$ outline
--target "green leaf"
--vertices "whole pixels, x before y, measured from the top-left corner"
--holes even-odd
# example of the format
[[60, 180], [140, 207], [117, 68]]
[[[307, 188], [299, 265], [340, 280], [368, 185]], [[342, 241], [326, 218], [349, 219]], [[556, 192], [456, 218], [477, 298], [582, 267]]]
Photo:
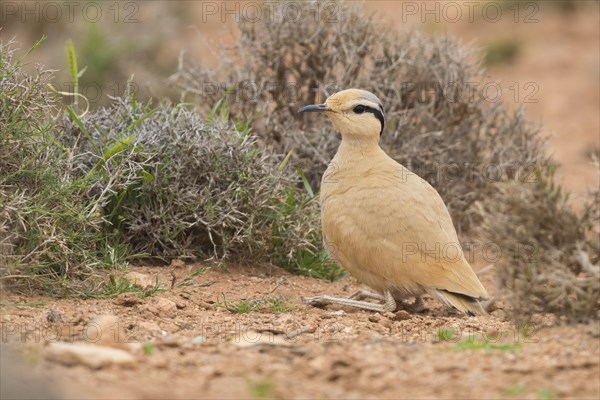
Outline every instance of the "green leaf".
[[45, 41], [47, 37], [44, 35], [23, 55], [23, 56], [18, 59], [14, 66], [14, 70], [16, 70], [20, 67], [23, 60], [34, 50], [38, 47]]
[[79, 128], [82, 132], [88, 141], [89, 143], [97, 154], [100, 153], [99, 149], [88, 130], [74, 111], [70, 106], [66, 105], [66, 109], [71, 118]]
[[129, 128], [130, 133], [133, 135], [134, 129], [142, 122], [151, 116], [157, 111], [159, 110], [159, 107], [156, 107], [143, 115], [132, 124]]
[[311, 198], [315, 197], [314, 196], [314, 192], [311, 186], [302, 169], [300, 168], [296, 168], [297, 171], [300, 176], [305, 189]]
[[278, 168], [279, 173], [280, 172], [284, 170], [289, 162], [293, 152], [290, 150]]
[[209, 113], [207, 120], [207, 123], [210, 125], [212, 122], [216, 113], [220, 106], [223, 101], [223, 98], [222, 98], [218, 100]]
[[146, 183], [150, 183], [153, 181], [154, 177], [152, 174], [144, 170], [142, 170], [141, 174], [143, 178]]
[[105, 164], [105, 162], [112, 158], [112, 157], [130, 147], [134, 144], [135, 140], [135, 135], [131, 133], [131, 135], [119, 140], [104, 152], [103, 158], [97, 162], [93, 169], [96, 171]]

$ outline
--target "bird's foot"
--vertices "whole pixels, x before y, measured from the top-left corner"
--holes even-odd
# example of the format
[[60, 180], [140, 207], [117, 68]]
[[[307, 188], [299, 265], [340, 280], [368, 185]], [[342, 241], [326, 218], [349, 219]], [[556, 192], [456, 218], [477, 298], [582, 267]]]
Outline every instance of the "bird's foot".
[[414, 314], [419, 313], [421, 313], [428, 310], [423, 301], [422, 297], [420, 296], [416, 296], [414, 302], [410, 303], [405, 302], [401, 301], [400, 306], [407, 311]]
[[385, 296], [382, 295], [378, 293], [373, 292], [363, 289], [361, 289], [349, 297], [349, 299], [361, 300], [366, 299], [374, 299], [382, 302], [386, 300]]
[[384, 313], [390, 311], [396, 311], [396, 304], [395, 300], [389, 291], [387, 290], [383, 299], [385, 302], [381, 304], [358, 300], [351, 298], [343, 298], [324, 295], [303, 299], [307, 304], [318, 307], [322, 307], [328, 304], [338, 304], [357, 308], [367, 310], [375, 311]]
[[303, 299], [306, 304], [314, 307], [323, 308], [328, 304], [332, 303], [324, 299], [325, 296], [314, 296], [316, 297], [311, 297], [303, 298]]

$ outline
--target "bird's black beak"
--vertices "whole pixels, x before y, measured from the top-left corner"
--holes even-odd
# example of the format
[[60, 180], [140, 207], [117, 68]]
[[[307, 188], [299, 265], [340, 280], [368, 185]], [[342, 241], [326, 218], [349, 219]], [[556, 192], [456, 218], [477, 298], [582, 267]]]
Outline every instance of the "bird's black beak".
[[322, 112], [331, 111], [331, 109], [325, 104], [319, 104], [315, 105], [309, 105], [302, 107], [298, 110], [299, 113], [310, 112]]

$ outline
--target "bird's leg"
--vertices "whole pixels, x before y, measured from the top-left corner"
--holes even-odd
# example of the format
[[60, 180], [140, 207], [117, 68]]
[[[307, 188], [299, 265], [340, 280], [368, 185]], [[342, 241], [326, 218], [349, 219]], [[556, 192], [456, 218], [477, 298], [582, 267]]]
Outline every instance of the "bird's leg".
[[383, 295], [363, 289], [361, 289], [349, 297], [349, 299], [359, 300], [368, 299], [373, 299], [381, 301], [385, 301], [385, 297]]
[[337, 304], [349, 306], [361, 309], [374, 311], [383, 313], [388, 312], [392, 312], [396, 310], [396, 302], [392, 294], [389, 290], [385, 290], [383, 298], [385, 301], [383, 304], [373, 303], [366, 301], [357, 300], [352, 298], [343, 298], [324, 295], [305, 299], [306, 303], [310, 305], [316, 306], [330, 304]]

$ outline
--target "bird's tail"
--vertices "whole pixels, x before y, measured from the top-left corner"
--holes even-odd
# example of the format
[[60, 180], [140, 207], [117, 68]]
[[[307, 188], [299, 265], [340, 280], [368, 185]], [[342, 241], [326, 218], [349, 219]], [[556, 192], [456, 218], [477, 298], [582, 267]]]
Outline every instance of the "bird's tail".
[[441, 300], [450, 306], [466, 314], [471, 316], [480, 315], [485, 315], [486, 313], [481, 303], [477, 299], [463, 294], [451, 292], [443, 290], [436, 290], [435, 295]]

